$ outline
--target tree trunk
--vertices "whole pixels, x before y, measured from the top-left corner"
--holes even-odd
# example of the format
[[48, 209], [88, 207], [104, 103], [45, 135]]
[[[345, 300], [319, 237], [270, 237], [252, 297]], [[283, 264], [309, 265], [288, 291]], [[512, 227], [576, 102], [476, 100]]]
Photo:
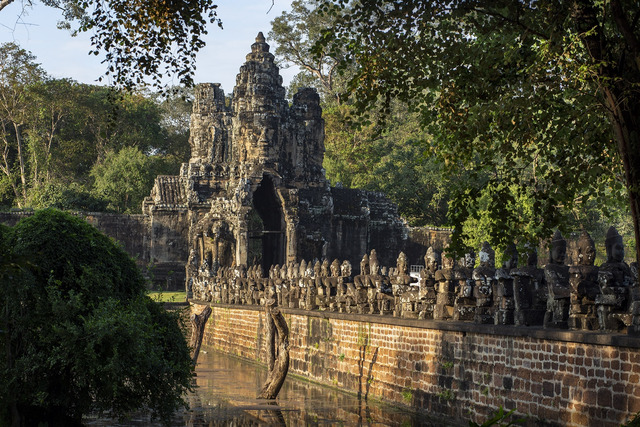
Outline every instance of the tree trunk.
[[212, 311], [210, 306], [208, 306], [199, 314], [192, 314], [190, 319], [192, 326], [192, 332], [190, 341], [190, 345], [192, 349], [192, 359], [194, 366], [197, 362], [203, 337], [205, 326], [210, 315]]
[[577, 31], [582, 35], [582, 42], [594, 64], [598, 64], [597, 79], [604, 99], [604, 103], [609, 112], [618, 151], [624, 167], [624, 179], [628, 194], [636, 244], [636, 261], [640, 261], [640, 97], [634, 87], [640, 68], [640, 44], [627, 20], [619, 1], [613, 0], [611, 4], [611, 11], [624, 47], [629, 53], [621, 56], [617, 63], [613, 63], [604, 53], [615, 43], [605, 37], [603, 27], [598, 20], [598, 11], [592, 3], [574, 1], [574, 16]]
[[[285, 380], [289, 366], [289, 330], [285, 319], [277, 307], [277, 300], [271, 297], [266, 303], [265, 309], [267, 326], [267, 362], [269, 369], [269, 373], [266, 381], [258, 397], [262, 399], [275, 399], [277, 396]], [[275, 346], [276, 334], [278, 343], [277, 347]]]
[[615, 96], [612, 90], [605, 89], [607, 105], [611, 110], [612, 121], [619, 154], [623, 162], [625, 183], [628, 193], [631, 214], [634, 227], [636, 261], [640, 261], [640, 99], [636, 100], [637, 96], [632, 93], [625, 98]]
[[27, 196], [26, 189], [27, 191], [26, 169], [24, 160], [23, 147], [23, 143], [21, 131], [21, 125], [14, 122], [14, 128], [16, 133], [17, 147], [17, 151], [19, 163], [21, 183], [22, 187], [22, 202], [18, 203], [19, 207], [23, 207], [27, 200]]

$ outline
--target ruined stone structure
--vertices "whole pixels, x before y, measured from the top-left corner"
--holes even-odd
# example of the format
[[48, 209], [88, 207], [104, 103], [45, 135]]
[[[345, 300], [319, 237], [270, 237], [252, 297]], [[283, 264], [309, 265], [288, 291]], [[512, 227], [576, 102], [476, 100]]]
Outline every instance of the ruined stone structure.
[[[281, 77], [265, 39], [260, 32], [238, 75], [230, 104], [218, 84], [197, 85], [191, 123], [191, 158], [177, 177], [158, 176], [150, 197], [144, 202], [143, 211], [148, 215], [154, 235], [166, 235], [155, 230], [173, 230], [165, 241], [155, 241], [150, 251], [153, 258], [161, 259], [170, 241], [187, 243], [183, 254], [185, 262], [189, 253], [188, 283], [194, 278], [216, 276], [221, 268], [261, 266], [264, 275], [272, 265], [285, 266], [299, 261], [339, 257], [355, 264], [363, 254], [374, 248], [384, 254], [382, 262], [389, 263], [385, 256], [398, 253], [408, 242], [408, 227], [397, 214], [397, 207], [381, 194], [363, 191], [330, 187], [322, 169], [324, 128], [318, 94], [312, 89], [303, 89], [294, 95], [292, 105], [287, 103]], [[426, 247], [414, 257], [421, 257]]]

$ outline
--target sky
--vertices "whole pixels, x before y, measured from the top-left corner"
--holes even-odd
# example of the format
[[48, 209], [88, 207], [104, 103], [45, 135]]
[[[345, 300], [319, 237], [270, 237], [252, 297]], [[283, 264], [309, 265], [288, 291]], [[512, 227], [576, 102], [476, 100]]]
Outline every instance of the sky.
[[[56, 78], [71, 78], [81, 83], [98, 84], [97, 79], [105, 73], [106, 65], [100, 63], [99, 57], [87, 55], [90, 49], [90, 34], [85, 33], [73, 38], [68, 30], [61, 30], [56, 27], [57, 22], [61, 20], [61, 14], [56, 9], [45, 6], [34, 0], [34, 7], [23, 10], [23, 0], [16, 0], [0, 12], [0, 43], [13, 41], [36, 56], [36, 60], [49, 75]], [[206, 47], [198, 52], [194, 82], [199, 83], [206, 82], [221, 83], [224, 93], [231, 93], [240, 67], [244, 63], [257, 34], [262, 31], [271, 45], [271, 52], [275, 52], [275, 47], [268, 39], [272, 21], [284, 11], [289, 10], [292, 0], [274, 0], [272, 6], [272, 0], [218, 0], [218, 15], [222, 20], [224, 29], [220, 29], [214, 24], [209, 24], [209, 34], [205, 37]], [[281, 70], [285, 87], [297, 72], [296, 67]]]

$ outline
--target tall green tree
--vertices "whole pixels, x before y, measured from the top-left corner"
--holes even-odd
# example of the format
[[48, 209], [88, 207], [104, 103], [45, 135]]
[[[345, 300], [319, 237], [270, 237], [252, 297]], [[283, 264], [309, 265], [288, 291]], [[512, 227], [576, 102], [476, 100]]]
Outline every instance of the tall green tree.
[[[189, 108], [188, 89], [165, 96], [140, 92], [122, 92], [111, 88], [77, 83], [69, 79], [52, 79], [40, 68], [31, 54], [11, 43], [0, 46], [0, 56], [2, 67], [0, 71], [0, 106], [3, 110], [0, 120], [0, 136], [3, 150], [0, 165], [0, 204], [11, 206], [43, 208], [48, 203], [58, 207], [99, 207], [101, 203], [87, 193], [94, 180], [89, 173], [96, 163], [103, 163], [109, 152], [118, 152], [126, 147], [135, 147], [149, 159], [155, 173], [176, 174], [180, 164], [189, 158], [188, 133]], [[145, 180], [148, 187], [145, 191], [149, 192], [152, 184]]]
[[25, 127], [28, 120], [29, 110], [33, 101], [28, 90], [29, 87], [36, 84], [44, 79], [45, 73], [35, 61], [35, 57], [14, 43], [4, 43], [0, 48], [0, 139], [2, 143], [2, 158], [0, 165], [3, 180], [11, 187], [16, 201], [19, 206], [23, 206], [27, 198], [28, 177], [27, 164], [27, 144], [25, 140]]
[[0, 225], [0, 330], [0, 425], [82, 425], [82, 415], [107, 412], [112, 417], [125, 417], [134, 411], [146, 410], [168, 422], [175, 409], [185, 406], [184, 395], [191, 387], [193, 368], [188, 347], [178, 323], [178, 316], [170, 313], [146, 296], [144, 279], [131, 258], [111, 240], [81, 219], [55, 210], [42, 210], [10, 229]]
[[117, 152], [110, 152], [102, 162], [95, 164], [90, 173], [94, 179], [93, 192], [96, 196], [109, 202], [109, 207], [120, 213], [128, 213], [139, 212], [142, 201], [149, 193], [155, 175], [152, 160], [135, 147], [125, 147]]
[[341, 184], [349, 188], [358, 188], [385, 193], [393, 201], [398, 204], [399, 213], [413, 226], [434, 225], [443, 225], [446, 221], [447, 204], [449, 200], [450, 188], [463, 177], [452, 179], [445, 176], [441, 165], [432, 157], [425, 156], [424, 149], [432, 137], [422, 129], [416, 115], [408, 113], [405, 105], [395, 104], [393, 114], [384, 121], [373, 119], [370, 124], [355, 130], [351, 123], [355, 114], [354, 108], [346, 104], [324, 104], [323, 115], [325, 126], [325, 156], [323, 164], [327, 177], [333, 185]]
[[298, 84], [294, 83], [297, 87], [308, 86], [316, 87], [323, 96], [335, 97], [339, 100], [338, 94], [341, 93], [336, 84], [337, 74], [337, 67], [344, 53], [334, 50], [330, 55], [328, 50], [319, 50], [313, 55], [311, 48], [321, 36], [321, 32], [333, 22], [334, 18], [328, 14], [322, 14], [318, 7], [322, 0], [296, 0], [291, 3], [291, 10], [283, 13], [272, 21], [272, 28], [269, 34], [269, 38], [277, 43], [275, 54], [282, 66], [286, 67], [292, 64], [299, 66], [303, 71], [297, 76]]
[[[383, 1], [361, 0], [337, 18], [336, 26], [324, 34], [319, 50], [332, 46], [340, 52], [348, 45], [348, 58], [357, 69], [348, 86], [356, 106], [361, 113], [381, 105], [388, 111], [392, 99], [408, 100], [434, 138], [429, 149], [455, 171], [462, 167], [477, 175], [476, 185], [460, 189], [448, 212], [455, 230], [454, 242], [460, 250], [466, 234], [461, 224], [474, 216], [482, 200], [492, 199], [486, 208], [494, 220], [487, 229], [493, 244], [505, 246], [515, 235], [528, 239], [550, 235], [552, 228], [563, 225], [568, 213], [594, 199], [603, 207], [625, 192], [635, 228], [636, 252], [640, 254], [640, 118], [640, 96], [637, 88], [640, 81], [640, 3], [624, 0], [555, 2], [546, 0], [526, 1]], [[513, 209], [515, 202], [527, 199], [531, 205], [525, 218], [522, 210]], [[347, 1], [335, 0], [323, 9], [330, 11], [347, 5]], [[522, 236], [522, 229], [531, 229], [530, 236]]]

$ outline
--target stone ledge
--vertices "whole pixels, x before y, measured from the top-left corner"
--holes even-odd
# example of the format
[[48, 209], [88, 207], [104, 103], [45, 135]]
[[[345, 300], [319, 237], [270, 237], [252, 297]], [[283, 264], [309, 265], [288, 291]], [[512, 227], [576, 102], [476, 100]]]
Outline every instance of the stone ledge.
[[[425, 320], [401, 318], [384, 315], [341, 313], [327, 311], [281, 308], [281, 313], [329, 319], [337, 319], [371, 323], [382, 323], [392, 325], [425, 329], [455, 332], [492, 335], [501, 336], [524, 337], [555, 341], [640, 349], [640, 337], [630, 336], [625, 334], [590, 331], [577, 331], [553, 329], [545, 329], [540, 326], [485, 325], [466, 322], [444, 321]], [[262, 306], [250, 305], [219, 304], [204, 301], [190, 300], [189, 302], [193, 304], [240, 310], [258, 311], [262, 310]]]

